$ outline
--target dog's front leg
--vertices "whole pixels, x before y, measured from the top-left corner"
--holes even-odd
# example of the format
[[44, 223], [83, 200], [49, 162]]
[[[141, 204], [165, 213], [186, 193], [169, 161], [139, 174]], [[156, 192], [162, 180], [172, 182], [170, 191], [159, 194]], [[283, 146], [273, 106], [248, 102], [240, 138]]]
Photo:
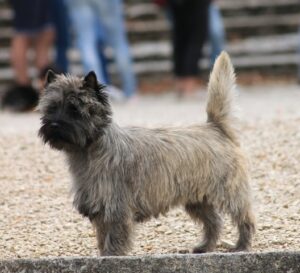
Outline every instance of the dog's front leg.
[[130, 248], [131, 244], [131, 233], [132, 226], [130, 222], [131, 221], [125, 220], [127, 221], [117, 221], [106, 224], [107, 230], [104, 242], [103, 250], [101, 254], [104, 256], [117, 256], [126, 255]]
[[98, 217], [93, 220], [93, 223], [96, 228], [97, 239], [99, 251], [102, 256], [116, 256], [125, 255], [129, 250], [131, 246], [132, 223], [132, 219], [130, 217], [127, 212], [123, 209], [110, 213], [109, 217]]
[[97, 244], [100, 254], [103, 254], [104, 248], [105, 240], [107, 233], [107, 226], [104, 221], [104, 218], [101, 216], [103, 215], [99, 215], [93, 219], [92, 222], [96, 230]]

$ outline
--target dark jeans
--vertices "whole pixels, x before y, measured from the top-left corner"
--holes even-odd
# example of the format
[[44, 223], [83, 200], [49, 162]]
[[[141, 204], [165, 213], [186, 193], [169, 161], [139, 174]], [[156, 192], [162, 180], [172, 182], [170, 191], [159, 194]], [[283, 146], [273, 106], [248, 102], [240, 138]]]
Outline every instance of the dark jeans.
[[56, 58], [55, 63], [59, 72], [63, 73], [67, 73], [68, 71], [69, 62], [67, 56], [67, 51], [69, 46], [70, 40], [70, 32], [69, 28], [70, 22], [66, 6], [65, 7], [64, 1], [60, 0], [51, 0], [52, 7], [51, 5], [52, 11], [52, 16], [55, 28], [56, 34], [56, 40], [55, 44], [56, 52]]
[[209, 0], [170, 0], [170, 9], [173, 21], [173, 52], [174, 72], [177, 77], [195, 76], [199, 73], [198, 64], [202, 54], [202, 50], [208, 34], [208, 9], [210, 2]]

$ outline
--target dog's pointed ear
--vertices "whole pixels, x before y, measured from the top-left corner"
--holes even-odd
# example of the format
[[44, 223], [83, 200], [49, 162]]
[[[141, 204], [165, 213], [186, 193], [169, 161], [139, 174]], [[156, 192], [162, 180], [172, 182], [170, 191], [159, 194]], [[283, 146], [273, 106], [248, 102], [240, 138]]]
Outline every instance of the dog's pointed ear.
[[105, 87], [106, 86], [101, 84], [97, 81], [97, 77], [95, 72], [94, 71], [90, 71], [85, 77], [83, 83], [83, 87], [88, 88], [86, 87], [90, 88], [95, 91], [95, 94], [98, 100], [103, 104], [108, 104], [108, 97], [106, 92], [104, 92]]
[[56, 79], [57, 75], [53, 70], [49, 69], [46, 74], [46, 86], [48, 85]]
[[84, 87], [88, 87], [94, 90], [98, 90], [98, 86], [99, 86], [97, 79], [96, 73], [93, 71], [91, 71], [85, 76], [84, 81]]

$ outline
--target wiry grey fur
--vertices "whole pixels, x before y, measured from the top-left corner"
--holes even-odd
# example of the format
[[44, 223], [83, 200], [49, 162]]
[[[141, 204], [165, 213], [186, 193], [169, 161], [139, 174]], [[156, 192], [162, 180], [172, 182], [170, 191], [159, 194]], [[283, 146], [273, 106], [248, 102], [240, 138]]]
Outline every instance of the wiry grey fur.
[[[58, 76], [48, 72], [48, 84], [40, 102], [43, 125], [40, 130], [41, 137], [53, 147], [62, 150], [66, 153], [73, 179], [74, 205], [81, 214], [88, 217], [96, 228], [99, 249], [102, 255], [124, 255], [130, 250], [132, 229], [135, 222], [141, 222], [165, 213], [170, 209], [177, 206], [183, 206], [191, 217], [204, 225], [204, 241], [194, 249], [194, 253], [201, 253], [214, 250], [220, 233], [222, 221], [219, 213], [229, 213], [238, 228], [239, 236], [235, 250], [249, 250], [255, 227], [251, 206], [246, 160], [240, 148], [231, 113], [231, 98], [234, 92], [235, 78], [233, 68], [227, 54], [223, 53], [217, 60], [210, 78], [208, 91], [209, 95], [207, 107], [208, 119], [206, 124], [185, 127], [149, 129], [134, 127], [121, 128], [111, 120], [111, 110], [104, 91], [97, 83], [95, 74], [91, 72], [83, 80], [72, 76]], [[75, 119], [69, 109], [69, 103], [75, 104], [78, 112]]]

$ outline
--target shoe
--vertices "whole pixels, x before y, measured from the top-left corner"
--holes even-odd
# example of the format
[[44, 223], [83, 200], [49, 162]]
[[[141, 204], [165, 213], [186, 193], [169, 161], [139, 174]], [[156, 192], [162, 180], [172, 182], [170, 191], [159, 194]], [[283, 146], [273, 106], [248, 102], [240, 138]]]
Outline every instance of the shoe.
[[110, 85], [106, 87], [107, 92], [110, 98], [113, 102], [119, 102], [117, 103], [123, 102], [127, 101], [126, 100], [124, 93], [119, 89], [117, 87]]
[[126, 104], [129, 105], [135, 105], [140, 101], [140, 97], [139, 96], [135, 94], [136, 95], [133, 95], [129, 97], [126, 98]]
[[39, 94], [37, 90], [31, 86], [30, 85], [26, 86], [16, 85], [10, 89], [4, 94], [2, 98], [1, 107], [6, 110], [9, 110], [15, 112], [22, 112], [29, 111], [36, 107], [38, 103], [39, 99]]

